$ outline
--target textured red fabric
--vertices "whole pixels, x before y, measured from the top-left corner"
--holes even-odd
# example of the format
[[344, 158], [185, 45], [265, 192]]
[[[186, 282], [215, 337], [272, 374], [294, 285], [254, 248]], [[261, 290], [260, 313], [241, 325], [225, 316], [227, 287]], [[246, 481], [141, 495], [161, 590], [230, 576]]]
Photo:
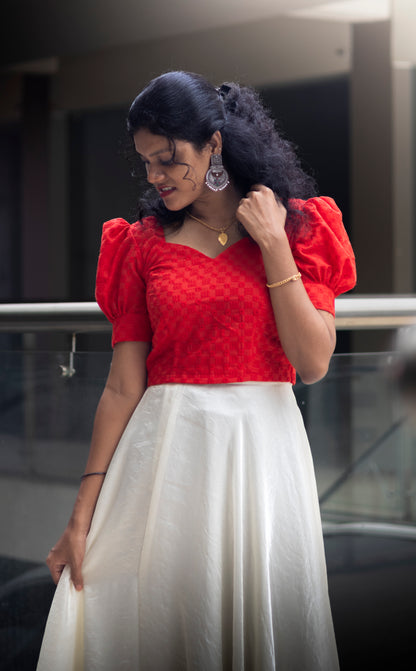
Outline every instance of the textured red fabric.
[[[152, 341], [152, 348], [147, 361], [149, 386], [168, 382], [210, 384], [249, 381], [295, 381], [295, 371], [287, 359], [280, 344], [268, 291], [261, 253], [257, 244], [247, 237], [230, 246], [213, 259], [187, 246], [166, 242], [163, 229], [152, 216], [131, 225], [121, 218], [105, 222], [97, 273], [96, 298], [101, 308], [113, 325], [113, 345], [122, 341]], [[307, 215], [307, 225], [302, 225], [290, 244], [307, 292], [316, 308], [334, 313], [334, 296], [353, 288], [356, 279], [354, 256], [342, 222], [341, 213], [331, 198], [314, 198], [307, 201], [294, 201], [295, 207]]]

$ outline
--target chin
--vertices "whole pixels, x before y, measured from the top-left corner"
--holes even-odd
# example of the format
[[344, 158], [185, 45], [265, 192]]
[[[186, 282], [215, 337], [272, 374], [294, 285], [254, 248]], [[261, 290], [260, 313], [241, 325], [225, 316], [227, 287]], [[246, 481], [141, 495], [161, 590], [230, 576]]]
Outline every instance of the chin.
[[172, 212], [180, 211], [185, 208], [182, 206], [169, 206], [169, 205], [165, 203], [165, 205], [166, 209]]

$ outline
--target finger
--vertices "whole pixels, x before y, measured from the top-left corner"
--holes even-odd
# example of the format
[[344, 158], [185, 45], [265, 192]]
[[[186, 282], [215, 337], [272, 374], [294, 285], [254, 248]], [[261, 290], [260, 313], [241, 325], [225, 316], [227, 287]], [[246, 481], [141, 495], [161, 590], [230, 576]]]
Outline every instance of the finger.
[[252, 199], [259, 196], [257, 195], [261, 193], [261, 190], [260, 185], [253, 185], [247, 193], [246, 192], [245, 198], [242, 199], [250, 202], [251, 198]]
[[62, 574], [65, 564], [52, 564], [48, 562], [47, 561], [49, 570], [50, 570], [51, 576], [55, 584], [56, 585], [57, 585]]
[[74, 586], [77, 591], [81, 591], [83, 588], [83, 580], [81, 568], [81, 564], [76, 564], [71, 567], [71, 579], [74, 585]]
[[270, 191], [269, 187], [268, 187], [261, 183], [254, 183], [250, 188], [251, 191]]
[[245, 199], [244, 198], [244, 202], [241, 200], [238, 207], [236, 211], [236, 215], [239, 220], [246, 217], [247, 211], [247, 202], [249, 202]]
[[46, 559], [46, 563], [50, 572], [52, 578], [55, 584], [57, 584], [59, 577], [54, 560], [53, 551], [53, 549], [51, 549]]

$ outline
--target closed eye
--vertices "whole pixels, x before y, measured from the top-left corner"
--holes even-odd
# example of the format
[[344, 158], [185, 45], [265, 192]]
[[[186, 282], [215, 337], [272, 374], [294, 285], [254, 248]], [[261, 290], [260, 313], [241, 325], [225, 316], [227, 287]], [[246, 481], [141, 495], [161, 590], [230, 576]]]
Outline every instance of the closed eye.
[[[174, 160], [172, 159], [170, 159], [166, 161], [159, 159], [159, 164], [163, 166], [170, 166], [174, 164]], [[141, 158], [142, 163], [146, 166], [149, 166], [151, 162], [142, 158]]]

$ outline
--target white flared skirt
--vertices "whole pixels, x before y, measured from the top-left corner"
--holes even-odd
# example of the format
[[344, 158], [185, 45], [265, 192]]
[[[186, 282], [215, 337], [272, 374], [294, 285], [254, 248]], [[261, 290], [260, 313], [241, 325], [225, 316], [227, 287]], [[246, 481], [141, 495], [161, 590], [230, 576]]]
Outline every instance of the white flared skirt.
[[150, 387], [137, 407], [117, 447], [100, 494], [88, 539], [83, 569], [84, 591], [76, 593], [66, 567], [57, 588], [46, 628], [37, 671], [337, 671], [338, 663], [328, 596], [323, 540], [313, 465], [304, 426], [290, 383], [244, 383], [220, 385], [193, 385], [171, 384]]

